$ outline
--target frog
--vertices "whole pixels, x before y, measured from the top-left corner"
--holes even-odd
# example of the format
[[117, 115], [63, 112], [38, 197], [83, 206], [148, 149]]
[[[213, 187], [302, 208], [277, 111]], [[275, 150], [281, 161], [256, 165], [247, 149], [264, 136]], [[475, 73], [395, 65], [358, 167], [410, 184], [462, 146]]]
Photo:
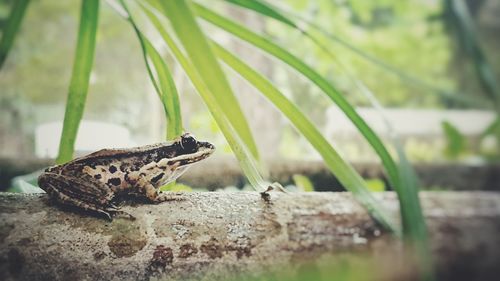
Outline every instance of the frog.
[[123, 202], [128, 197], [145, 199], [147, 203], [158, 203], [179, 199], [172, 192], [160, 192], [159, 187], [174, 181], [180, 176], [192, 165], [210, 156], [215, 150], [215, 146], [209, 142], [199, 141], [190, 133], [185, 133], [171, 141], [137, 147], [122, 149], [103, 149], [60, 165], [56, 165], [45, 169], [38, 178], [39, 187], [45, 191], [51, 199], [57, 203], [106, 217], [110, 220], [117, 214], [129, 215], [133, 220], [133, 216], [120, 210], [118, 204]]

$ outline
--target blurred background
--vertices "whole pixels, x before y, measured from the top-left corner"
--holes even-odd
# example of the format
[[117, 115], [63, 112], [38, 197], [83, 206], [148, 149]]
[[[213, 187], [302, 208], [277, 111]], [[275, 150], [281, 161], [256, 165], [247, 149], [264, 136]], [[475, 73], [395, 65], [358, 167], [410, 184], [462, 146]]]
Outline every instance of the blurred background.
[[[334, 36], [333, 40], [316, 31], [318, 40], [331, 52], [326, 52], [301, 34], [269, 19], [219, 1], [199, 1], [266, 36], [296, 55], [332, 82], [385, 141], [394, 133], [399, 136], [411, 161], [417, 165], [458, 164], [468, 167], [486, 167], [487, 171], [480, 175], [483, 185], [497, 190], [494, 175], [499, 154], [499, 138], [500, 126], [495, 108], [499, 92], [497, 82], [500, 75], [500, 2], [493, 0], [463, 1], [467, 6], [470, 18], [465, 18], [450, 5], [452, 0], [398, 1], [327, 0], [307, 1], [271, 1], [280, 7], [311, 21]], [[0, 73], [0, 156], [4, 169], [1, 186], [6, 189], [13, 174], [6, 175], [13, 163], [24, 163], [17, 173], [37, 167], [38, 159], [53, 159], [57, 153], [76, 42], [80, 1], [32, 0], [11, 51]], [[128, 147], [164, 141], [165, 136], [165, 119], [161, 104], [147, 75], [139, 43], [130, 25], [103, 1], [100, 13], [97, 46], [85, 111], [76, 146], [77, 153], [85, 153], [105, 147]], [[218, 29], [203, 23], [204, 30], [219, 42], [233, 51], [267, 77], [308, 115], [346, 159], [354, 163], [377, 163], [379, 159], [343, 114], [319, 89], [283, 64]], [[248, 119], [262, 155], [271, 166], [274, 162], [313, 161], [321, 159], [307, 142], [287, 122], [281, 114], [256, 91], [234, 75], [230, 75], [232, 86]], [[201, 139], [210, 140], [218, 147], [216, 158], [228, 158], [231, 152], [204, 104], [181, 69], [164, 49], [179, 91], [185, 129]], [[1, 0], [0, 5], [0, 28], [4, 23], [14, 0]], [[384, 110], [374, 109], [370, 94], [376, 98]], [[439, 184], [431, 181], [426, 186], [440, 188]], [[441, 177], [454, 177], [455, 169]], [[474, 26], [473, 37], [467, 30], [468, 26]]]

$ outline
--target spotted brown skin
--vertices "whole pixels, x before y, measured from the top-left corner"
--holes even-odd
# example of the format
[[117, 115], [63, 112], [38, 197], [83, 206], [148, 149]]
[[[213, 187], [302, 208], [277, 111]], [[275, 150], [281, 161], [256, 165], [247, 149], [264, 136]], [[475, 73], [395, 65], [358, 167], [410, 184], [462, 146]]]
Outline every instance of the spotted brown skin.
[[116, 205], [120, 199], [122, 195], [133, 195], [143, 197], [154, 204], [176, 199], [168, 193], [161, 193], [157, 188], [176, 179], [192, 164], [202, 160], [211, 155], [216, 148], [208, 142], [197, 141], [191, 134], [185, 134], [174, 141], [127, 149], [104, 149], [76, 159], [64, 164], [48, 168], [39, 176], [38, 181], [39, 186], [48, 193], [51, 198], [62, 204], [76, 207], [83, 210], [99, 213], [111, 219], [113, 214], [122, 213]]

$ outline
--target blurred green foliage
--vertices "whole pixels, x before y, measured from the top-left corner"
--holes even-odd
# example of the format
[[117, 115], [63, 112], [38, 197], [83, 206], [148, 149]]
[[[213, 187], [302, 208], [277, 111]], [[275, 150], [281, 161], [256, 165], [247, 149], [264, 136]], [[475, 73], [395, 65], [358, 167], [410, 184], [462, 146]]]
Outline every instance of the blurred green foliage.
[[334, 258], [324, 257], [321, 262], [314, 263], [305, 261], [297, 262], [294, 268], [273, 270], [275, 273], [266, 274], [254, 277], [242, 277], [237, 279], [244, 281], [334, 281], [360, 281], [405, 280], [418, 280], [412, 270], [412, 266], [407, 262], [403, 268], [394, 268], [388, 265], [391, 264], [402, 263], [402, 260], [398, 261], [393, 261], [387, 260], [382, 257], [375, 257], [346, 252], [343, 254], [339, 254]]
[[[297, 1], [289, 0], [296, 10], [317, 24], [368, 53], [407, 73], [417, 77], [433, 85], [452, 91], [456, 90], [456, 83], [449, 74], [448, 66], [451, 61], [453, 53], [450, 47], [450, 39], [444, 28], [443, 21], [436, 19], [442, 8], [440, 1], [365, 1], [361, 0], [345, 1]], [[349, 65], [357, 79], [361, 79], [375, 94], [380, 101], [387, 106], [423, 106], [440, 107], [440, 98], [424, 89], [414, 87], [361, 58], [356, 54], [337, 44], [332, 44], [318, 33], [321, 42], [330, 47], [330, 51], [337, 55], [337, 59], [345, 65]], [[359, 105], [370, 105], [369, 101], [360, 95], [356, 95], [356, 89], [343, 68], [338, 64], [333, 64], [326, 53], [313, 43], [300, 41], [301, 35], [297, 32], [283, 34], [281, 25], [269, 22], [268, 29], [272, 36], [293, 52], [315, 67], [322, 74], [342, 86], [341, 90], [349, 96], [349, 100]], [[304, 81], [290, 77], [282, 82], [293, 84], [291, 88], [298, 102], [313, 107], [321, 106], [304, 96], [303, 92], [314, 90]]]
[[[478, 80], [473, 73], [475, 67], [469, 64], [457, 49], [454, 34], [445, 28], [443, 5], [442, 1], [400, 1], [388, 0], [366, 1], [361, 0], [341, 1], [318, 0], [312, 1], [287, 0], [282, 6], [289, 6], [326, 29], [368, 53], [390, 64], [431, 84], [453, 91], [461, 90], [479, 96], [482, 92]], [[65, 98], [71, 66], [62, 62], [72, 60], [73, 49], [76, 38], [79, 5], [72, 1], [45, 0], [32, 2], [20, 30], [22, 35], [17, 37], [0, 80], [5, 93], [21, 93], [34, 102], [41, 103], [61, 102]], [[126, 23], [103, 2], [96, 54], [96, 65], [92, 74], [91, 91], [96, 94], [89, 95], [89, 106], [96, 111], [105, 111], [111, 103], [123, 108], [128, 107], [120, 97], [126, 96], [128, 100], [140, 99], [139, 92], [144, 92], [145, 68], [139, 56], [129, 56], [141, 49]], [[448, 104], [426, 90], [414, 87], [368, 62], [341, 46], [327, 43], [327, 39], [317, 34], [321, 42], [329, 46], [343, 64], [350, 66], [357, 78], [362, 79], [382, 103], [388, 106], [420, 106], [440, 107]], [[310, 64], [321, 73], [341, 86], [342, 92], [348, 94], [350, 102], [360, 105], [369, 105], [368, 100], [356, 94], [356, 89], [340, 65], [332, 63], [327, 54], [317, 46], [304, 40], [299, 32], [290, 31], [282, 25], [271, 20], [265, 20], [265, 31], [274, 39]], [[274, 76], [281, 86], [291, 91], [296, 101], [308, 110], [312, 108], [313, 119], [319, 119], [321, 111], [317, 110], [328, 106], [329, 102], [322, 98], [319, 92], [307, 82], [291, 74], [276, 72]], [[479, 29], [479, 37], [485, 40], [484, 48], [490, 56], [491, 64], [498, 68], [500, 56], [497, 52], [492, 52], [498, 44], [493, 36], [480, 36], [484, 32]], [[3, 0], [0, 4], [0, 18], [6, 18], [12, 1]], [[307, 91], [316, 98], [301, 94]], [[110, 83], [110, 81], [124, 81], [128, 83]]]
[[444, 9], [445, 21], [449, 30], [454, 36], [457, 42], [454, 52], [460, 56], [468, 58], [469, 65], [473, 67], [473, 71], [479, 82], [481, 89], [485, 95], [489, 97], [496, 105], [496, 109], [500, 111], [500, 89], [496, 78], [494, 72], [481, 43], [478, 34], [472, 14], [477, 13], [478, 9], [482, 6], [485, 1], [469, 1], [468, 5], [465, 0], [444, 0]]
[[452, 159], [458, 158], [461, 154], [465, 152], [466, 148], [466, 139], [455, 126], [454, 126], [449, 122], [446, 121], [442, 122], [442, 126], [447, 144], [444, 152], [446, 156]]
[[295, 185], [299, 190], [307, 192], [311, 192], [314, 191], [314, 186], [310, 179], [307, 177], [302, 175], [296, 174], [292, 176], [293, 181]]
[[[38, 123], [50, 121], [61, 118], [69, 84], [73, 58], [77, 36], [80, 5], [80, 1], [43, 0], [45, 1], [31, 1], [11, 51], [3, 67], [0, 81], [3, 96], [22, 96], [32, 104], [46, 106], [55, 104], [60, 106], [57, 111], [50, 108], [38, 116]], [[128, 123], [132, 130], [141, 129], [145, 121], [137, 118], [132, 122], [127, 122], [130, 116], [145, 110], [143, 93], [151, 90], [148, 84], [143, 83], [149, 79], [141, 55], [132, 56], [129, 54], [140, 54], [140, 46], [129, 25], [103, 2], [99, 24], [94, 67], [91, 73], [87, 105], [86, 118], [103, 120], [112, 119], [122, 123]], [[4, 19], [12, 4], [6, 1], [0, 1], [0, 13]], [[44, 111], [43, 106], [39, 110]]]
[[[167, 191], [178, 192], [182, 191], [185, 192], [189, 192], [193, 191], [192, 187], [188, 186], [189, 185], [181, 184], [176, 182], [172, 182], [170, 183], [165, 185], [161, 187], [160, 186], [160, 191]], [[199, 191], [198, 188], [197, 191]]]
[[368, 188], [372, 191], [376, 192], [380, 192], [385, 191], [385, 183], [380, 179], [376, 179], [376, 178], [374, 179], [367, 179], [366, 181]]

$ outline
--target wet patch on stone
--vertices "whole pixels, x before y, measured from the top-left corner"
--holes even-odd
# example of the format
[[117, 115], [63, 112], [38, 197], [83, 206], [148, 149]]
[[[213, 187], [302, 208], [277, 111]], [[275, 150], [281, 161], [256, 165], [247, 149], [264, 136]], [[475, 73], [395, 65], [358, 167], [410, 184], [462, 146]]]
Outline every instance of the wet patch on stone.
[[153, 253], [153, 255], [149, 262], [149, 265], [147, 270], [150, 274], [158, 272], [163, 272], [166, 267], [172, 264], [174, 258], [173, 254], [172, 249], [163, 245], [158, 245], [155, 249]]
[[197, 253], [198, 251], [196, 247], [192, 244], [183, 244], [179, 249], [179, 258], [187, 258]]
[[95, 252], [93, 256], [94, 258], [94, 260], [99, 261], [105, 258], [103, 257], [106, 257], [106, 253], [102, 251], [99, 251]]
[[250, 246], [249, 246], [230, 245], [226, 247], [226, 251], [230, 252], [234, 251], [236, 253], [236, 257], [239, 259], [243, 257], [244, 256], [248, 257], [251, 255], [251, 251], [252, 247]]
[[25, 258], [20, 251], [15, 248], [13, 248], [9, 250], [8, 254], [8, 258], [9, 264], [8, 269], [10, 274], [15, 277], [19, 276], [25, 264]]
[[223, 254], [224, 249], [220, 244], [216, 238], [211, 238], [210, 240], [204, 243], [200, 246], [200, 250], [201, 252], [206, 254], [212, 259], [221, 258]]
[[109, 247], [112, 253], [119, 257], [128, 257], [132, 256], [142, 249], [143, 249], [147, 242], [147, 237], [145, 232], [139, 225], [132, 223], [128, 220], [123, 220], [117, 219], [113, 221], [113, 235], [108, 244]]
[[251, 255], [251, 251], [254, 246], [252, 245], [250, 241], [247, 237], [243, 237], [237, 241], [227, 242], [229, 241], [221, 242], [216, 239], [213, 236], [210, 240], [202, 244], [199, 249], [202, 253], [206, 254], [209, 258], [214, 259], [221, 258], [224, 254], [229, 253], [235, 253], [236, 257], [239, 259], [244, 256], [248, 257]]
[[0, 228], [0, 243], [3, 243], [6, 237], [8, 237], [12, 229], [14, 229], [14, 224], [7, 224], [2, 228]]

